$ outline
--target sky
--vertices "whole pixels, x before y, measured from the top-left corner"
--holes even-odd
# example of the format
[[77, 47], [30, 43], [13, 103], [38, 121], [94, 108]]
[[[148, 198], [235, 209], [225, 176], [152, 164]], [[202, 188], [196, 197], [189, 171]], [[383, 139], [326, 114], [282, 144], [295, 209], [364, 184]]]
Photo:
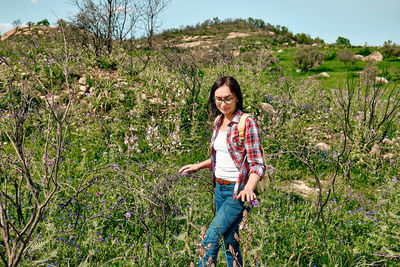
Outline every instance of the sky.
[[[374, 46], [383, 45], [384, 41], [391, 40], [400, 45], [400, 0], [246, 0], [170, 0], [168, 7], [162, 14], [162, 29], [177, 28], [188, 25], [194, 25], [200, 22], [217, 17], [221, 20], [229, 18], [241, 18], [246, 19], [250, 17], [264, 20], [267, 24], [287, 26], [292, 33], [305, 33], [310, 34], [312, 38], [319, 37], [327, 43], [334, 43], [339, 36], [345, 37], [354, 45], [362, 45], [366, 44]], [[77, 11], [69, 0], [0, 0], [0, 35], [11, 28], [12, 22], [19, 19], [23, 24], [29, 21], [36, 22], [46, 18], [53, 26], [59, 18], [67, 20]]]

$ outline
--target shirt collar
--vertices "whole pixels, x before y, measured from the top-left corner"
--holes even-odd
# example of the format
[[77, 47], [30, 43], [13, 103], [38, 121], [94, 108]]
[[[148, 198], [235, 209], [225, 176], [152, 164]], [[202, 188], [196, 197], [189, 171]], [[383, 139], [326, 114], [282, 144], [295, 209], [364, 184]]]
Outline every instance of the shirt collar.
[[232, 123], [239, 123], [240, 119], [240, 118], [243, 114], [244, 112], [238, 109], [235, 111], [235, 115], [233, 119], [232, 118]]

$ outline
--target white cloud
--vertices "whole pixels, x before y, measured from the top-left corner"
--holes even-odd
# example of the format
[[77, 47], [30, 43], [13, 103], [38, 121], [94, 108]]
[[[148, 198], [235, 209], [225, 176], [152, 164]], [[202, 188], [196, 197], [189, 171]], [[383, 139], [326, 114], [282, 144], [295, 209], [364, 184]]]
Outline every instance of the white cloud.
[[3, 34], [8, 31], [14, 28], [12, 24], [8, 23], [0, 23], [0, 34]]
[[31, 0], [31, 3], [36, 4], [38, 3], [38, 0]]

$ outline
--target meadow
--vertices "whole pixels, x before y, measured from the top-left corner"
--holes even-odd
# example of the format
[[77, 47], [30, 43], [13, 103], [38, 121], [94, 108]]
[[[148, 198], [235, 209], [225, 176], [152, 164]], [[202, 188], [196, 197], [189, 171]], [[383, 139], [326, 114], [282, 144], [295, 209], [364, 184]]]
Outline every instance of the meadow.
[[[206, 104], [210, 87], [219, 76], [227, 74], [236, 78], [242, 87], [245, 109], [257, 119], [262, 132], [268, 178], [271, 182], [268, 190], [258, 196], [259, 205], [251, 208], [240, 235], [246, 266], [396, 266], [400, 264], [400, 184], [400, 92], [396, 83], [400, 67], [399, 59], [386, 59], [378, 64], [380, 75], [389, 78], [389, 83], [383, 85], [360, 79], [356, 73], [364, 69], [366, 62], [357, 61], [348, 68], [333, 55], [343, 47], [326, 45], [319, 47], [328, 55], [322, 65], [309, 71], [298, 73], [292, 63], [296, 47], [266, 44], [247, 46], [254, 39], [238, 38], [211, 49], [202, 47], [180, 48], [165, 44], [161, 37], [150, 51], [150, 60], [146, 62], [147, 48], [140, 45], [134, 48], [123, 42], [115, 43], [112, 54], [96, 55], [60, 29], [19, 36], [0, 42], [0, 114], [1, 244], [0, 253], [3, 263], [10, 266], [184, 266], [196, 263], [201, 253], [202, 228], [208, 226], [214, 215], [213, 186], [209, 171], [202, 171], [189, 175], [179, 175], [178, 168], [185, 164], [201, 161], [208, 157], [212, 120], [207, 115]], [[331, 78], [318, 78], [317, 73], [329, 71]], [[351, 47], [356, 53], [366, 47]], [[224, 259], [220, 252], [220, 264], [224, 267]]]

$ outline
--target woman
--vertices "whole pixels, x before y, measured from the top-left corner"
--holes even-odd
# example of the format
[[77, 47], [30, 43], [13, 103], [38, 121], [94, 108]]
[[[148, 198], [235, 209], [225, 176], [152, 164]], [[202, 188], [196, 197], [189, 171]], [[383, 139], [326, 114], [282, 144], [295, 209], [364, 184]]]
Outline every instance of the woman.
[[[180, 173], [193, 172], [205, 168], [211, 168], [215, 185], [215, 201], [217, 213], [207, 231], [205, 241], [205, 248], [211, 243], [211, 247], [206, 253], [205, 262], [211, 257], [216, 267], [217, 254], [221, 246], [220, 240], [223, 236], [225, 250], [224, 254], [229, 266], [233, 266], [234, 256], [230, 253], [229, 246], [233, 247], [242, 266], [242, 257], [240, 253], [238, 242], [234, 239], [234, 234], [238, 233], [239, 227], [243, 214], [245, 201], [253, 201], [256, 197], [254, 190], [258, 182], [264, 175], [265, 171], [258, 125], [252, 117], [247, 118], [245, 123], [244, 140], [239, 140], [238, 124], [243, 111], [243, 101], [240, 86], [234, 78], [229, 76], [222, 76], [212, 86], [208, 101], [208, 109], [211, 116], [216, 117], [211, 142], [211, 149], [210, 158], [200, 163], [183, 166], [179, 171]], [[202, 258], [198, 266], [203, 266]]]

